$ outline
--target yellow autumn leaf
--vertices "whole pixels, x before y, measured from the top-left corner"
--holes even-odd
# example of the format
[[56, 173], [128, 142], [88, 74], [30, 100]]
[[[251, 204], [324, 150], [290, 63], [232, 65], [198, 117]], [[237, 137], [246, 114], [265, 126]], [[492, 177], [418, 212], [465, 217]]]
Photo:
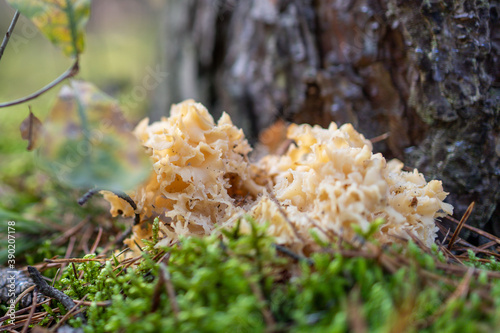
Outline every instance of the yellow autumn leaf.
[[65, 55], [75, 57], [83, 51], [84, 47], [84, 29], [89, 17], [90, 11], [91, 0], [7, 0], [8, 3], [22, 14], [31, 20], [40, 31], [55, 45], [61, 47]]

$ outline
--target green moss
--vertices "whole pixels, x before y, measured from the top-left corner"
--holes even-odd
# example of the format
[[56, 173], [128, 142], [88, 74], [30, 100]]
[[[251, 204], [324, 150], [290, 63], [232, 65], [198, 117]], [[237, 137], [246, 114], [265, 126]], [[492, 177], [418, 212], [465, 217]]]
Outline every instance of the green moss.
[[[429, 279], [420, 274], [424, 270], [439, 277], [447, 275], [436, 268], [435, 262], [440, 262], [439, 251], [435, 248], [433, 254], [427, 254], [411, 242], [404, 248], [395, 246], [386, 253], [405, 253], [410, 263], [390, 274], [376, 258], [359, 256], [347, 257], [341, 255], [336, 245], [325, 245], [324, 250], [312, 255], [313, 264], [307, 261], [297, 263], [293, 258], [280, 254], [273, 245], [273, 239], [265, 235], [265, 228], [254, 226], [250, 235], [240, 235], [238, 228], [225, 232], [225, 239], [215, 236], [203, 238], [182, 238], [179, 243], [169, 248], [159, 249], [149, 243], [140, 264], [126, 268], [112, 259], [104, 264], [92, 261], [76, 265], [76, 276], [72, 267], [68, 267], [56, 285], [61, 288], [69, 285], [65, 292], [76, 300], [86, 295], [86, 299], [94, 302], [86, 311], [88, 320], [84, 328], [85, 332], [206, 332], [263, 332], [273, 321], [274, 331], [309, 332], [352, 332], [353, 321], [359, 321], [372, 332], [406, 331], [411, 332], [427, 332], [490, 331], [497, 326], [500, 303], [500, 281], [489, 281], [494, 304], [490, 304], [480, 296], [480, 290], [488, 280], [486, 276], [469, 283], [470, 292], [457, 297], [451, 297], [461, 279], [454, 279], [454, 286], [446, 279]], [[474, 263], [479, 269], [489, 269], [497, 264], [483, 264], [479, 261]], [[171, 285], [176, 295], [167, 292], [167, 284]], [[296, 273], [291, 279], [288, 270]], [[166, 258], [160, 263], [155, 262], [161, 257]]]

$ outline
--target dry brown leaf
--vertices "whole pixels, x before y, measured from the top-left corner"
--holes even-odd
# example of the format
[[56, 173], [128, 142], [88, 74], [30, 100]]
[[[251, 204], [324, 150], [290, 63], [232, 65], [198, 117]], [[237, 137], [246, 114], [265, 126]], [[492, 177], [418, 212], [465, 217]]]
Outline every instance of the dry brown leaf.
[[40, 141], [39, 139], [43, 128], [42, 122], [33, 114], [30, 107], [30, 112], [27, 118], [21, 123], [20, 128], [21, 135], [23, 140], [27, 140], [28, 142], [27, 151], [31, 151], [36, 148], [37, 148]]

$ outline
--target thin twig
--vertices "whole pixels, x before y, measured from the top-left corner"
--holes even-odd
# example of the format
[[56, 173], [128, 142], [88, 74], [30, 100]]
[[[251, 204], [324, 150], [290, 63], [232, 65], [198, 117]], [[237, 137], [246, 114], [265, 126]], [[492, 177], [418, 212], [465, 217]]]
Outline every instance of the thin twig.
[[76, 242], [76, 236], [71, 236], [69, 240], [68, 247], [65, 254], [64, 258], [70, 258], [71, 256], [72, 251], [73, 253], [74, 246]]
[[267, 184], [267, 188], [269, 196], [269, 197], [276, 205], [280, 213], [283, 217], [290, 229], [293, 233], [295, 237], [304, 243], [305, 242], [303, 238], [299, 235], [298, 231], [295, 226], [288, 217], [286, 213], [282, 207], [280, 202], [279, 201], [273, 193], [272, 189], [269, 184]]
[[83, 232], [82, 236], [81, 236], [79, 244], [79, 248], [82, 248], [85, 253], [90, 253], [89, 243], [90, 239], [92, 236], [93, 232], [93, 228], [91, 227], [87, 227]]
[[69, 238], [77, 233], [88, 223], [90, 218], [86, 216], [86, 218], [81, 220], [77, 225], [65, 231], [62, 235], [55, 239], [52, 243], [56, 245], [60, 245], [64, 244], [67, 240]]
[[[31, 277], [41, 293], [46, 296], [53, 298], [57, 300], [69, 311], [74, 307], [75, 307], [75, 303], [73, 301], [70, 297], [59, 290], [51, 286], [44, 280], [42, 276], [36, 268], [28, 265], [28, 271]], [[83, 314], [78, 314], [74, 317], [81, 317], [82, 320], [84, 320]]]
[[113, 303], [112, 302], [111, 300], [105, 301], [83, 301], [77, 300], [74, 302], [78, 305], [90, 306], [93, 305], [103, 307], [109, 306]]
[[66, 71], [53, 81], [46, 86], [39, 90], [29, 95], [16, 100], [3, 103], [0, 103], [0, 108], [2, 108], [16, 105], [21, 104], [34, 99], [48, 91], [66, 79], [70, 78], [76, 75], [79, 71], [79, 63], [77, 58], [71, 67], [66, 70]]
[[424, 326], [428, 327], [438, 318], [442, 315], [453, 301], [466, 295], [468, 291], [470, 286], [470, 282], [474, 272], [474, 268], [470, 267], [467, 271], [462, 280], [458, 285], [455, 290], [448, 298], [445, 302], [442, 303], [441, 307], [437, 309], [434, 313], [425, 320], [425, 324]]
[[370, 139], [368, 140], [372, 143], [376, 143], [382, 141], [386, 139], [390, 136], [391, 133], [389, 132], [387, 132], [383, 134]]
[[363, 312], [363, 305], [361, 301], [360, 292], [360, 288], [357, 284], [349, 295], [347, 302], [347, 312], [346, 310], [347, 317], [347, 321], [352, 332], [360, 333], [364, 333], [369, 331], [367, 321]]
[[127, 247], [125, 248], [117, 254], [116, 253], [115, 258], [117, 258], [121, 255], [127, 251], [131, 250], [129, 249], [131, 248]]
[[303, 261], [307, 263], [310, 267], [314, 265], [314, 261], [310, 258], [296, 254], [296, 253], [284, 246], [274, 243], [273, 242], [273, 246], [277, 251], [282, 253], [290, 257], [295, 260], [299, 261]]
[[274, 332], [276, 328], [276, 321], [268, 305], [268, 301], [267, 301], [259, 284], [252, 280], [251, 273], [245, 270], [245, 275], [248, 282], [249, 282], [250, 288], [257, 299], [261, 304], [261, 309], [260, 309], [266, 325], [266, 332]]
[[139, 255], [139, 256], [131, 258], [128, 258], [121, 261], [118, 265], [113, 268], [113, 271], [115, 271], [122, 268], [123, 267], [129, 267], [127, 266], [131, 263], [133, 263], [139, 259], [143, 258], [142, 257], [142, 255]]
[[35, 290], [33, 293], [33, 297], [34, 301], [32, 302], [31, 309], [29, 315], [21, 332], [21, 333], [25, 333], [28, 332], [29, 326], [35, 312], [36, 306], [37, 293]]
[[[72, 308], [68, 310], [68, 311], [55, 326], [51, 328], [51, 332], [57, 332], [57, 330], [62, 324], [66, 322], [66, 321], [70, 316], [70, 315], [74, 314], [75, 316], [80, 315], [79, 317], [81, 317], [85, 322], [85, 320], [82, 313], [81, 312], [85, 310], [83, 309], [78, 309], [79, 304], [75, 304]], [[83, 297], [83, 299], [79, 301], [82, 302], [88, 297], [88, 294]]]
[[125, 265], [121, 266], [118, 266], [113, 269], [113, 271], [122, 267], [124, 267], [115, 275], [118, 276], [123, 272], [127, 270], [130, 266], [140, 259], [144, 258], [142, 256], [141, 254], [140, 256], [133, 258], [130, 259], [127, 264], [124, 264], [124, 262], [120, 263]]
[[133, 240], [133, 241], [136, 246], [138, 247], [141, 252], [144, 252], [144, 250], [138, 243], [136, 239]]
[[[14, 302], [14, 304], [18, 304], [22, 299], [22, 298], [35, 289], [35, 285], [32, 285], [26, 289], [20, 294], [17, 296]], [[32, 297], [32, 302], [36, 303], [37, 300]]]
[[[455, 275], [462, 275], [466, 273], [468, 268], [468, 267], [461, 266], [449, 264], [445, 264], [440, 262], [436, 262], [435, 265], [436, 268], [445, 271], [450, 274]], [[496, 271], [491, 271], [479, 269], [477, 269], [473, 272], [475, 276], [477, 276], [481, 273], [485, 274], [488, 278], [493, 279], [500, 279], [500, 272]]]
[[[42, 320], [47, 314], [46, 312], [37, 312], [39, 313], [35, 313], [31, 318], [31, 320], [30, 324], [36, 324]], [[29, 318], [29, 315], [22, 315], [24, 316], [20, 316], [19, 319], [16, 324], [18, 328], [19, 327], [24, 326], [24, 325]], [[31, 310], [31, 306], [27, 308]], [[55, 312], [55, 309], [52, 310]]]
[[[446, 239], [448, 239], [449, 234], [451, 230], [452, 229], [448, 229], [444, 237], [442, 242], [445, 243]], [[438, 226], [441, 227], [441, 225]]]
[[408, 231], [407, 233], [413, 241], [413, 242], [419, 246], [421, 250], [427, 254], [432, 254], [432, 253], [428, 247], [423, 243], [421, 239], [419, 239], [416, 235], [411, 232]]
[[[160, 271], [158, 278], [158, 280], [155, 286], [153, 293], [151, 309], [151, 312], [156, 312], [160, 305], [161, 297], [161, 291], [163, 287], [164, 283], [164, 279], [163, 276]], [[174, 320], [177, 321], [177, 317], [175, 313], [174, 314]]]
[[14, 15], [10, 25], [0, 46], [0, 59], [2, 58], [4, 51], [12, 34], [18, 19], [20, 15], [20, 12], [17, 10]]
[[[16, 316], [16, 318], [19, 318], [20, 315], [24, 313], [29, 312], [30, 308], [25, 308], [18, 310], [14, 313]], [[0, 317], [0, 323], [1, 323], [9, 319], [10, 319], [10, 315], [5, 315], [7, 316]], [[39, 303], [37, 303], [37, 307], [50, 302], [50, 298]], [[1, 331], [1, 330], [6, 326], [0, 326], [0, 333]]]
[[95, 253], [96, 250], [98, 246], [103, 232], [103, 228], [101, 227], [99, 227], [99, 229], [98, 234], [94, 243], [91, 248], [90, 253]]
[[44, 262], [51, 263], [83, 263], [93, 261], [99, 261], [97, 262], [103, 261], [110, 260], [106, 258], [63, 258], [61, 259], [44, 259]]
[[474, 274], [474, 269], [473, 267], [469, 267], [464, 277], [446, 303], [450, 303], [454, 300], [463, 297], [468, 293], [471, 279]]
[[80, 279], [79, 278], [77, 270], [75, 265], [73, 261], [71, 264], [74, 275], [76, 280]]
[[498, 243], [495, 241], [491, 241], [489, 242], [484, 244], [478, 247], [478, 249], [485, 250], [486, 250], [491, 247], [492, 247]]
[[449, 257], [450, 257], [458, 263], [462, 265], [463, 266], [467, 266], [458, 258], [449, 250], [444, 246], [441, 246], [440, 249], [443, 253]]
[[[152, 261], [159, 263], [160, 263], [165, 256], [170, 254], [167, 252], [166, 254], [164, 251], [160, 251], [159, 253], [155, 255], [152, 259]], [[161, 260], [159, 260], [160, 258]]]
[[178, 304], [177, 302], [176, 293], [172, 282], [170, 278], [170, 275], [164, 263], [160, 263], [159, 266], [159, 274], [160, 278], [164, 281], [165, 288], [167, 292], [169, 299], [175, 318], [178, 318], [179, 312], [180, 314], [180, 309]]
[[[463, 227], [477, 234], [495, 242], [500, 245], [500, 238], [497, 237], [493, 235], [478, 228], [465, 224]], [[445, 218], [452, 222], [456, 224], [459, 224], [460, 222], [452, 217], [450, 216], [445, 216]]]
[[18, 295], [17, 296], [15, 300], [14, 299], [14, 304], [20, 303], [24, 296], [25, 296], [34, 290], [35, 288], [34, 284], [33, 286], [26, 288], [23, 292]]
[[474, 206], [475, 202], [472, 202], [469, 206], [464, 214], [461, 219], [460, 222], [452, 236], [448, 245], [448, 248], [450, 251], [463, 226], [467, 220], [471, 213]]

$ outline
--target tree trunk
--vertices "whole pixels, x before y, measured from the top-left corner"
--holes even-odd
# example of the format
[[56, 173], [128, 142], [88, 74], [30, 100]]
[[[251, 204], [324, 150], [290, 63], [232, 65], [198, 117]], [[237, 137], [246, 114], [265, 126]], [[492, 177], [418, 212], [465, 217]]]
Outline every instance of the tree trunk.
[[242, 127], [251, 139], [255, 139], [260, 131], [279, 118], [294, 122], [304, 122], [326, 126], [330, 122], [351, 123], [369, 139], [390, 131], [388, 139], [375, 145], [375, 150], [383, 152], [386, 157], [400, 157], [408, 166], [418, 168], [429, 179], [441, 179], [459, 218], [472, 201], [476, 201], [476, 208], [468, 223], [500, 234], [499, 208], [500, 142], [500, 41], [499, 0], [244, 0], [203, 0], [179, 1], [169, 0], [165, 8], [165, 65], [170, 75], [155, 110], [163, 110], [168, 105], [193, 96], [214, 111], [216, 117], [224, 110], [230, 114], [236, 124]]

